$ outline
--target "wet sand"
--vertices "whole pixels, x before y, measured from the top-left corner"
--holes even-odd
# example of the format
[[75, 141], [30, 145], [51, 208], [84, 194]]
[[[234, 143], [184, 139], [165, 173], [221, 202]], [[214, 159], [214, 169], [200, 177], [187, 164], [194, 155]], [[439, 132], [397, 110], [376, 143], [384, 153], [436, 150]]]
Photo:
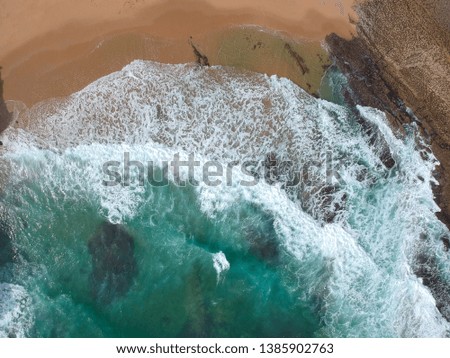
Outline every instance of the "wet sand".
[[134, 59], [146, 59], [169, 63], [182, 63], [196, 61], [192, 44], [207, 57], [211, 65], [230, 65], [260, 72], [288, 77], [311, 93], [316, 93], [324, 70], [330, 63], [320, 43], [328, 33], [334, 32], [348, 39], [354, 30], [348, 15], [355, 17], [351, 9], [352, 1], [318, 0], [303, 0], [300, 5], [297, 1], [285, 0], [280, 2], [247, 0], [235, 1], [201, 0], [197, 1], [115, 0], [86, 0], [77, 2], [54, 0], [44, 0], [34, 1], [20, 0], [1, 3], [0, 42], [0, 64], [4, 66], [5, 98], [23, 101], [28, 106], [47, 98], [67, 95], [82, 88], [97, 78], [120, 69]]

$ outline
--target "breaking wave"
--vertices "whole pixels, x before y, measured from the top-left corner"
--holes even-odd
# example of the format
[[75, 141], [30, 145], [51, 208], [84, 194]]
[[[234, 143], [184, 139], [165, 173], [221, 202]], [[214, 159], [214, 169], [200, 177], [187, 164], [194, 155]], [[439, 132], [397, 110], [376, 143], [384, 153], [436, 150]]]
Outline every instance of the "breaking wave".
[[[13, 242], [22, 258], [13, 264], [13, 279], [29, 293], [14, 288], [22, 297], [35, 297], [29, 308], [39, 317], [49, 317], [43, 306], [55, 306], [76, 316], [87, 317], [84, 306], [99, 310], [87, 332], [93, 335], [128, 335], [113, 314], [134, 315], [133, 305], [145, 306], [139, 311], [147, 320], [151, 311], [156, 328], [135, 329], [135, 335], [273, 335], [349, 337], [433, 337], [449, 335], [448, 308], [432, 285], [448, 290], [449, 257], [441, 240], [448, 231], [437, 218], [432, 189], [436, 159], [411, 125], [403, 135], [392, 132], [383, 113], [366, 107], [349, 108], [314, 98], [288, 80], [222, 67], [200, 68], [190, 65], [168, 65], [136, 60], [121, 71], [102, 78], [67, 98], [41, 103], [22, 114], [24, 129], [10, 128], [2, 140], [9, 150], [1, 156], [11, 171], [1, 201], [10, 212]], [[103, 165], [110, 160], [121, 163], [126, 152], [133, 161], [152, 162], [160, 169], [178, 153], [184, 161], [192, 152], [201, 164], [214, 159], [226, 168], [229, 162], [251, 160], [262, 168], [270, 155], [278, 172], [273, 180], [261, 180], [254, 186], [238, 185], [243, 173], [237, 173], [234, 182], [209, 187], [198, 177], [198, 185], [181, 188], [174, 185], [174, 173], [169, 172], [170, 184], [161, 189], [147, 183], [105, 187]], [[129, 292], [106, 309], [97, 307], [87, 288], [91, 263], [86, 244], [102, 220], [128, 228], [140, 248], [137, 257], [139, 272]], [[13, 324], [4, 320], [18, 315], [14, 299], [0, 309], [0, 329], [3, 335]], [[247, 308], [247, 321], [229, 323], [234, 332], [218, 329], [239, 304]], [[179, 303], [163, 309], [162, 303], [148, 302], [148, 297], [169, 295], [176, 291], [183, 296]], [[23, 324], [23, 331], [45, 336], [59, 331], [54, 327]], [[301, 169], [298, 186], [286, 186], [292, 168]], [[280, 320], [266, 327], [261, 321], [279, 313]], [[285, 162], [294, 163], [286, 172], [277, 164]], [[62, 335], [81, 335], [75, 327]], [[28, 272], [37, 273], [32, 277], [19, 271]]]

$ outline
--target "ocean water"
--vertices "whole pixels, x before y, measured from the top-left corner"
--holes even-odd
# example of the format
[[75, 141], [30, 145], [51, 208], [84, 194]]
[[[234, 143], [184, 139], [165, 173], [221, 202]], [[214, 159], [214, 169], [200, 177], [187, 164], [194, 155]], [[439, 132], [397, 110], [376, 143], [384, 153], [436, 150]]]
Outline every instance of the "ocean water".
[[[449, 258], [441, 239], [449, 233], [437, 218], [432, 189], [437, 161], [412, 124], [404, 129], [406, 134], [393, 133], [383, 113], [369, 107], [346, 108], [332, 86], [345, 86], [338, 74], [330, 74], [326, 97], [336, 103], [312, 97], [287, 79], [221, 67], [201, 68], [191, 65], [168, 65], [136, 60], [122, 70], [98, 80], [70, 97], [38, 104], [22, 115], [28, 129], [9, 128], [2, 139], [7, 149], [0, 158], [3, 173], [7, 173], [0, 196], [0, 336], [63, 337], [441, 337], [449, 335], [448, 309], [444, 299], [450, 285]], [[200, 170], [190, 174], [186, 167], [178, 174], [164, 165], [177, 156], [186, 161], [191, 154], [203, 166], [212, 161], [226, 169], [230, 163], [255, 162], [246, 172], [237, 166], [219, 185], [206, 185]], [[124, 157], [152, 167], [156, 177], [168, 176], [167, 185], [154, 185], [145, 178], [142, 184], [136, 165], [130, 171], [129, 185], [125, 184]], [[267, 180], [260, 174], [255, 185], [242, 185], [265, 169], [268, 156], [276, 158], [277, 175]], [[114, 160], [121, 184], [104, 185], [110, 179], [103, 165]], [[288, 185], [292, 172], [299, 171], [298, 184]], [[180, 186], [178, 178], [192, 182]], [[290, 162], [287, 171], [279, 163]]]

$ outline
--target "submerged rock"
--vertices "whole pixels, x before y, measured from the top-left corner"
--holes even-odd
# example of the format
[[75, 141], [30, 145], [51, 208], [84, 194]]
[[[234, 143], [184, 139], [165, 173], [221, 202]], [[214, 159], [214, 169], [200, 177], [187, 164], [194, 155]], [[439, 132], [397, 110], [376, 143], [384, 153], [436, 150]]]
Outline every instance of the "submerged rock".
[[304, 75], [309, 72], [310, 72], [309, 68], [307, 67], [305, 62], [302, 56], [299, 55], [292, 47], [289, 43], [285, 43], [285, 44], [284, 48], [288, 51], [289, 55], [294, 59], [297, 65], [301, 71], [302, 73], [302, 75]]
[[200, 263], [196, 262], [193, 266], [191, 271], [187, 277], [187, 282], [184, 300], [185, 304], [184, 305], [186, 317], [186, 322], [181, 332], [181, 337], [192, 337], [197, 338], [208, 337], [215, 324], [212, 312], [212, 307], [213, 301], [210, 295], [211, 289], [209, 286], [208, 280], [204, 274], [204, 269]]
[[0, 205], [0, 267], [1, 267], [9, 263], [13, 262], [15, 256], [10, 229], [5, 221], [4, 216], [3, 209]]
[[11, 240], [3, 224], [3, 223], [0, 222], [0, 267], [1, 267], [8, 263], [12, 262], [14, 255], [12, 247]]
[[265, 234], [257, 230], [248, 232], [247, 237], [251, 246], [251, 252], [256, 256], [261, 259], [265, 261], [272, 262], [278, 258], [279, 254], [278, 244], [274, 236]]
[[106, 305], [116, 298], [124, 296], [130, 288], [137, 273], [137, 266], [134, 254], [134, 239], [119, 225], [104, 222], [100, 227], [97, 233], [89, 240], [89, 251], [92, 257], [92, 271], [90, 277], [91, 290], [95, 300]]
[[444, 250], [447, 252], [449, 251], [450, 247], [450, 241], [448, 237], [442, 237], [441, 240], [444, 246]]
[[378, 127], [372, 123], [362, 116], [360, 112], [356, 108], [357, 103], [354, 99], [354, 96], [346, 89], [343, 94], [344, 101], [346, 102], [350, 109], [357, 122], [361, 128], [367, 139], [369, 144], [373, 148], [378, 148], [379, 156], [380, 160], [387, 169], [392, 169], [396, 164], [391, 151], [389, 145]]
[[264, 176], [267, 183], [271, 185], [279, 181], [278, 164], [277, 156], [273, 153], [271, 152], [266, 155], [264, 162], [264, 169], [265, 171]]
[[333, 223], [345, 209], [348, 197], [347, 193], [344, 192], [341, 187], [338, 186], [325, 184], [321, 185], [306, 181], [298, 194], [298, 198], [304, 211], [308, 213], [313, 217], [324, 223]]
[[[448, 281], [447, 274], [438, 260], [433, 254], [433, 248], [431, 245], [430, 237], [425, 234], [421, 234], [420, 237], [419, 249], [412, 266], [414, 272], [417, 277], [421, 278], [424, 285], [428, 287], [436, 301], [436, 306], [445, 319], [450, 322], [450, 284]], [[443, 250], [446, 254], [448, 250], [449, 241], [446, 235], [440, 238], [440, 240], [443, 244]]]
[[269, 263], [276, 263], [279, 257], [279, 245], [274, 227], [274, 218], [267, 214], [264, 214], [261, 223], [258, 225], [252, 226], [246, 229], [246, 238], [250, 245], [250, 251], [252, 254], [260, 259]]

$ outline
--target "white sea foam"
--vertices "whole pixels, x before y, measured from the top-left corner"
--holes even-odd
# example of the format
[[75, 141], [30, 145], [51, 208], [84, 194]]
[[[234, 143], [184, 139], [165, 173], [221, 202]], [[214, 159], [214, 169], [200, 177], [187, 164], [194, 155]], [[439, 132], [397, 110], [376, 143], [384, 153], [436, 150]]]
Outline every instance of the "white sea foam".
[[[60, 103], [40, 104], [27, 113], [31, 124], [26, 131], [12, 129], [6, 132], [5, 144], [11, 150], [4, 157], [11, 161], [16, 175], [12, 180], [13, 186], [44, 177], [45, 190], [78, 190], [79, 194], [93, 201], [111, 222], [121, 222], [136, 215], [145, 197], [143, 186], [104, 187], [102, 164], [109, 160], [121, 160], [124, 152], [129, 152], [135, 161], [160, 163], [171, 159], [178, 151], [185, 159], [189, 153], [196, 153], [196, 160], [217, 159], [226, 165], [229, 160], [262, 159], [272, 151], [281, 159], [290, 159], [299, 167], [313, 163], [314, 175], [301, 185], [296, 195], [289, 195], [279, 184], [271, 186], [263, 182], [253, 187], [237, 185], [243, 174], [238, 172], [233, 185], [206, 186], [203, 182], [197, 189], [198, 199], [204, 213], [214, 219], [243, 202], [255, 204], [274, 216], [274, 226], [280, 246], [296, 261], [295, 272], [284, 273], [296, 276], [304, 294], [299, 300], [318, 300], [324, 325], [322, 334], [332, 336], [446, 336], [450, 326], [441, 315], [430, 292], [413, 273], [412, 265], [418, 250], [421, 234], [436, 238], [447, 230], [436, 218], [431, 183], [435, 183], [432, 173], [437, 161], [428, 151], [425, 160], [414, 136], [399, 139], [393, 134], [381, 112], [358, 106], [361, 116], [377, 128], [389, 148], [396, 165], [391, 171], [382, 164], [380, 145], [374, 145], [350, 119], [350, 113], [343, 107], [313, 98], [288, 80], [218, 67], [203, 69], [187, 65], [166, 65], [136, 60], [121, 71], [104, 77]], [[320, 191], [324, 184], [324, 164], [328, 151], [334, 162], [339, 163], [338, 174], [343, 179], [330, 194], [325, 195]], [[219, 278], [230, 266], [222, 252], [213, 255], [213, 263]], [[332, 208], [341, 207], [333, 223], [326, 223], [323, 207], [329, 195]], [[436, 256], [445, 272], [448, 267], [444, 256]], [[438, 252], [438, 239], [430, 245]]]
[[26, 291], [23, 287], [16, 285], [4, 283], [0, 283], [0, 338], [13, 337], [26, 337], [28, 332], [32, 325], [32, 315], [30, 309], [30, 298]]
[[226, 256], [223, 252], [220, 252], [213, 254], [213, 265], [217, 273], [217, 281], [219, 282], [223, 276], [230, 268], [230, 264], [227, 260]]

